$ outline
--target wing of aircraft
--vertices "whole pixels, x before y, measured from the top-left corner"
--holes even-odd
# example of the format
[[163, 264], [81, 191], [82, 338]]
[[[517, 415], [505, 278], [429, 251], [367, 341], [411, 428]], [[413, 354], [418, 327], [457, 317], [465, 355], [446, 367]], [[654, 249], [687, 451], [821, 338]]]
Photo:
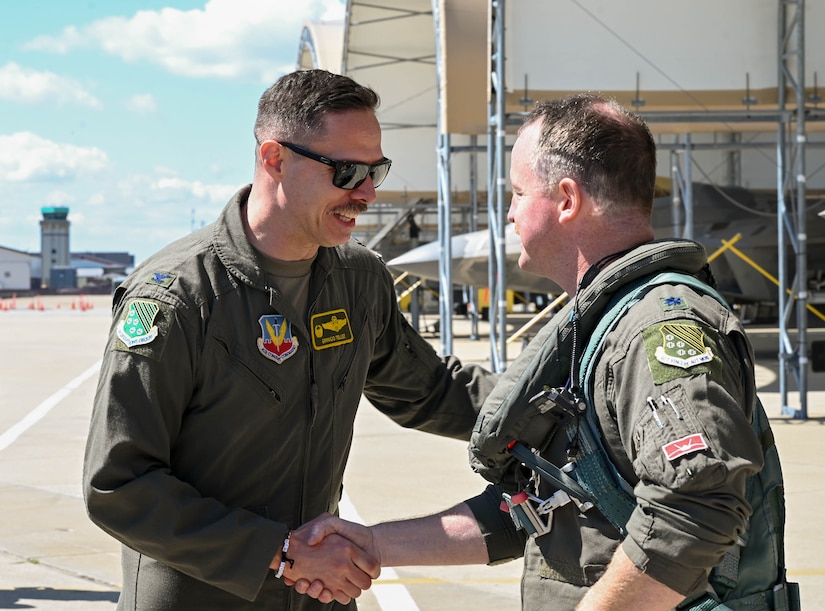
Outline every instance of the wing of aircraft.
[[[776, 202], [776, 192], [758, 193], [739, 187], [719, 187], [696, 182], [693, 186], [693, 238], [703, 244], [709, 255], [724, 245], [723, 241], [742, 235], [735, 245], [755, 263], [776, 278], [778, 272]], [[711, 264], [719, 289], [734, 302], [777, 302], [777, 286], [753, 266], [731, 252], [726, 252]], [[452, 274], [455, 285], [487, 286], [490, 243], [489, 230], [453, 236], [451, 244], [453, 260]], [[505, 230], [506, 256], [506, 284], [509, 289], [535, 293], [560, 294], [562, 290], [550, 280], [522, 271], [517, 265], [520, 243], [512, 225], [508, 224]], [[825, 275], [825, 198], [808, 203], [807, 226], [809, 276]], [[388, 266], [422, 278], [439, 280], [440, 245], [435, 241], [413, 249], [389, 261]], [[671, 197], [661, 197], [654, 200], [653, 221], [656, 238], [670, 237], [681, 231], [685, 211], [676, 210], [676, 222]], [[793, 270], [793, 254], [789, 247], [787, 256]]]
[[[452, 277], [454, 284], [483, 287], [488, 285], [490, 242], [489, 230], [484, 230], [454, 236], [451, 241], [453, 262]], [[505, 226], [506, 278], [507, 289], [545, 294], [561, 294], [561, 290], [556, 284], [548, 279], [521, 270], [518, 265], [520, 242], [511, 223]], [[441, 250], [439, 242], [430, 242], [409, 251], [387, 262], [390, 268], [409, 272], [411, 275], [432, 280], [439, 280], [439, 259]]]

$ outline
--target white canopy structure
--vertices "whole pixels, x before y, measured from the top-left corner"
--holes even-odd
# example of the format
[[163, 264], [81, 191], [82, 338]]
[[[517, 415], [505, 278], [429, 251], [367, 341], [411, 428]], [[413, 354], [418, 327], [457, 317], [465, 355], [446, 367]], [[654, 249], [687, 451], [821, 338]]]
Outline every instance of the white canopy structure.
[[[612, 97], [643, 114], [659, 140], [660, 162], [685, 206], [684, 236], [690, 237], [691, 171], [700, 167], [708, 180], [777, 191], [780, 271], [780, 387], [785, 405], [785, 369], [795, 370], [805, 413], [807, 345], [805, 330], [806, 285], [805, 202], [811, 189], [825, 192], [824, 147], [825, 115], [817, 80], [825, 71], [825, 37], [804, 34], [825, 31], [825, 3], [800, 0], [700, 0], [664, 4], [656, 0], [514, 0], [347, 0], [345, 23], [308, 25], [301, 42], [299, 67], [322, 67], [343, 73], [376, 89], [383, 101], [378, 115], [384, 129], [383, 147], [394, 167], [380, 193], [381, 201], [398, 205], [437, 201], [441, 252], [442, 352], [451, 351], [451, 236], [454, 208], [475, 211], [479, 199], [487, 201], [487, 222], [495, 248], [490, 260], [491, 318], [491, 357], [494, 369], [502, 370], [507, 359], [503, 340], [504, 268], [505, 156], [520, 116], [535, 100], [590, 90]], [[784, 328], [795, 301], [799, 330], [795, 352]], [[795, 253], [795, 279], [788, 281], [783, 260], [787, 242]], [[808, 155], [821, 163], [812, 174], [805, 173]], [[476, 169], [476, 154], [485, 161]]]

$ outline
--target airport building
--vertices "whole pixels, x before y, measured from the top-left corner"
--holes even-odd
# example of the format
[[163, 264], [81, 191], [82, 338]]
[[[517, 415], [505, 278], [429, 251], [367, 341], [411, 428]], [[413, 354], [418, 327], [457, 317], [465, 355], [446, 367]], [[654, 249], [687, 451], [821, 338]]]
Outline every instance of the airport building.
[[125, 278], [126, 274], [134, 268], [134, 255], [126, 252], [70, 252], [70, 232], [69, 207], [42, 207], [41, 232], [41, 253], [29, 253], [0, 246], [0, 294], [32, 291], [67, 292], [82, 290], [89, 292], [109, 291]]

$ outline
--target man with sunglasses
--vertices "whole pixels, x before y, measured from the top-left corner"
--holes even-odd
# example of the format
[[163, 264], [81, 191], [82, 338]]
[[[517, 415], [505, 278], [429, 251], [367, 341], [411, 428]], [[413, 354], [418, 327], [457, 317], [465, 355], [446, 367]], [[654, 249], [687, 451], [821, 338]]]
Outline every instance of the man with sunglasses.
[[378, 256], [350, 239], [358, 215], [377, 199], [375, 190], [387, 176], [391, 162], [383, 155], [375, 92], [345, 77], [314, 69], [285, 75], [262, 95], [255, 125], [256, 161], [253, 183], [236, 192], [216, 222], [170, 245], [143, 263], [115, 292], [112, 326], [98, 385], [84, 465], [84, 493], [90, 518], [122, 543], [123, 585], [119, 609], [311, 609], [328, 607], [286, 586], [299, 579], [322, 580], [329, 588], [323, 601], [345, 608], [378, 574], [378, 561], [345, 539], [333, 536], [316, 547], [307, 545], [308, 526], [319, 514], [337, 512], [356, 410], [362, 395], [400, 425], [468, 440], [478, 409], [494, 383], [493, 375], [477, 367], [465, 367], [453, 358], [440, 359], [398, 311], [391, 277]]

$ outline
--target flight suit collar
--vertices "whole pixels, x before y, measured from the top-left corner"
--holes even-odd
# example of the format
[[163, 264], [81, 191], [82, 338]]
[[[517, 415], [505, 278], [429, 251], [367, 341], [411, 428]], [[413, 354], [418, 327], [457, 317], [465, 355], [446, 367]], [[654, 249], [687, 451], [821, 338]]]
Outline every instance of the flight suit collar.
[[[213, 244], [218, 257], [230, 273], [241, 281], [260, 290], [267, 290], [266, 272], [258, 255], [246, 236], [241, 215], [243, 207], [247, 204], [252, 185], [248, 184], [237, 191], [227, 204], [214, 226], [213, 235]], [[320, 247], [314, 266], [312, 283], [316, 285], [316, 278], [319, 272], [325, 277], [334, 270], [335, 262], [334, 249]], [[311, 287], [311, 297], [314, 292]]]

